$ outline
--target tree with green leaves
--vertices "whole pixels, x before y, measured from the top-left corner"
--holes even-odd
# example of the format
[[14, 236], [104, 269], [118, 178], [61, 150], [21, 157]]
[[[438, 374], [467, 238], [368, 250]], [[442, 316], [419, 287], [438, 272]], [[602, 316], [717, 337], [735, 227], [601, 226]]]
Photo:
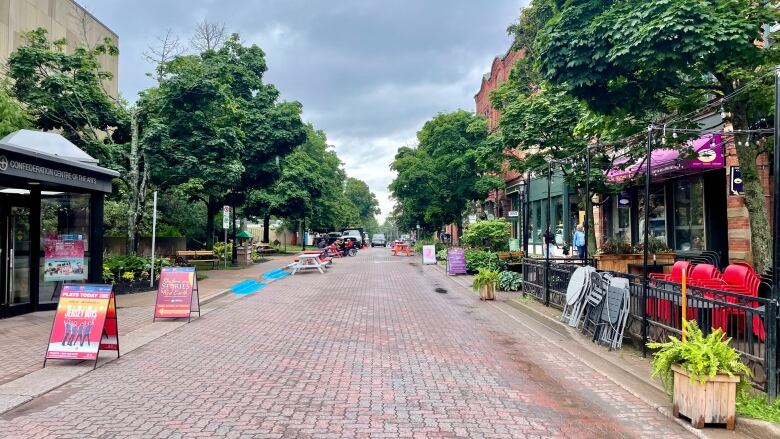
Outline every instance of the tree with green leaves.
[[418, 223], [424, 232], [434, 232], [446, 224], [455, 223], [462, 229], [463, 213], [469, 201], [484, 199], [491, 190], [503, 187], [504, 181], [495, 175], [501, 162], [501, 148], [488, 134], [485, 120], [471, 113], [462, 110], [451, 113], [438, 115], [426, 123], [416, 136], [419, 143], [416, 148], [400, 147], [390, 168], [399, 173], [390, 185], [391, 192], [398, 204], [402, 226], [411, 229]]
[[102, 55], [115, 56], [119, 54], [114, 42], [107, 38], [93, 48], [80, 46], [66, 52], [67, 40], [49, 41], [47, 29], [39, 28], [24, 35], [24, 43], [8, 57], [8, 76], [12, 83], [11, 90], [15, 98], [22, 103], [32, 117], [35, 126], [43, 130], [59, 130], [68, 139], [104, 164], [111, 164], [115, 136], [126, 136], [129, 128], [127, 118], [115, 101], [103, 89], [102, 82], [112, 78], [111, 74], [102, 70], [99, 59]]
[[369, 235], [379, 227], [375, 216], [381, 213], [377, 199], [374, 193], [371, 192], [367, 184], [361, 180], [351, 177], [346, 180], [344, 187], [344, 196], [357, 208], [360, 220], [360, 224]]
[[[683, 114], [700, 107], [712, 100], [728, 96], [753, 79], [769, 74], [780, 60], [780, 52], [776, 46], [764, 48], [755, 42], [761, 39], [768, 24], [780, 21], [780, 14], [774, 2], [757, 2], [749, 0], [642, 0], [612, 1], [590, 0], [574, 2], [554, 1], [554, 16], [546, 23], [536, 40], [540, 71], [547, 80], [566, 89], [570, 95], [583, 101], [596, 113], [646, 125], [655, 120], [663, 121], [666, 115]], [[750, 218], [753, 260], [757, 270], [762, 271], [771, 266], [771, 239], [763, 191], [757, 171], [756, 158], [771, 148], [773, 142], [736, 135], [737, 151], [745, 187], [745, 202]], [[759, 90], [753, 90], [723, 101], [723, 111], [736, 130], [746, 130], [773, 112], [769, 86]], [[681, 120], [677, 124], [690, 127], [692, 120]]]
[[158, 88], [144, 92], [142, 99], [148, 109], [144, 136], [152, 151], [152, 172], [155, 183], [162, 187], [178, 186], [207, 206], [207, 245], [213, 244], [216, 214], [224, 202], [239, 207], [247, 200], [247, 189], [272, 185], [276, 157], [283, 156], [304, 140], [303, 124], [300, 120], [301, 106], [296, 103], [277, 102], [279, 94], [274, 85], [263, 83], [263, 76], [267, 69], [264, 52], [257, 46], [244, 46], [235, 34], [216, 50], [210, 48], [197, 55], [178, 56], [163, 64], [159, 70], [160, 83]]
[[32, 127], [32, 118], [26, 109], [15, 98], [11, 96], [5, 84], [0, 83], [0, 138], [5, 137], [6, 135], [21, 129]]

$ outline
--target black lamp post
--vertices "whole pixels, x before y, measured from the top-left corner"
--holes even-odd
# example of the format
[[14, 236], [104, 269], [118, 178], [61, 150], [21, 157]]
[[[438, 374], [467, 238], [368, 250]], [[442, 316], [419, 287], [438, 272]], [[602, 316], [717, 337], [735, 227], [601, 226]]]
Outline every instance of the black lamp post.
[[521, 242], [521, 247], [526, 257], [528, 254], [528, 235], [527, 231], [528, 225], [528, 212], [526, 200], [526, 191], [527, 185], [526, 178], [525, 175], [519, 183], [520, 202], [521, 218], [521, 234], [520, 238]]

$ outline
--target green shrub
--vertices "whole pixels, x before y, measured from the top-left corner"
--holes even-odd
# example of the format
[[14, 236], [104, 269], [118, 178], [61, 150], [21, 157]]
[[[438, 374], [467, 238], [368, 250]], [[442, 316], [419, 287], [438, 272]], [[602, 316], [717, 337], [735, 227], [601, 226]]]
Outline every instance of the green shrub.
[[466, 267], [469, 272], [478, 272], [480, 268], [498, 271], [500, 267], [498, 258], [496, 254], [488, 251], [474, 250], [465, 250]]
[[508, 247], [510, 232], [510, 224], [503, 219], [498, 219], [494, 220], [483, 220], [469, 226], [461, 238], [462, 242], [472, 247], [494, 251], [507, 251]]
[[740, 361], [740, 354], [729, 345], [731, 338], [726, 338], [722, 330], [718, 328], [705, 337], [695, 321], [687, 321], [685, 325], [687, 329], [687, 337], [685, 342], [670, 335], [668, 343], [648, 343], [647, 347], [659, 350], [653, 354], [653, 377], [660, 377], [667, 391], [671, 393], [673, 389], [673, 375], [672, 366], [676, 364], [689, 372], [692, 383], [697, 379], [702, 383], [720, 373], [732, 376], [737, 375], [741, 377], [738, 387], [739, 394], [743, 394], [750, 386], [751, 371], [745, 364]]
[[502, 271], [499, 276], [499, 289], [503, 291], [519, 291], [521, 282], [521, 277], [519, 273], [508, 271]]
[[447, 249], [438, 250], [436, 256], [437, 260], [446, 261], [447, 259]]
[[[215, 242], [212, 250], [219, 259], [224, 260], [225, 258], [225, 242]], [[230, 240], [227, 244], [227, 258], [230, 259], [232, 258], [232, 254], [233, 244]]]
[[[136, 279], [148, 279], [151, 266], [150, 258], [131, 255], [125, 256], [107, 256], [104, 258], [103, 273], [103, 279], [107, 282], [113, 282], [118, 280], [129, 281]], [[171, 261], [167, 258], [155, 258], [155, 271], [159, 271], [160, 267], [172, 266]], [[132, 279], [129, 278], [132, 274]]]

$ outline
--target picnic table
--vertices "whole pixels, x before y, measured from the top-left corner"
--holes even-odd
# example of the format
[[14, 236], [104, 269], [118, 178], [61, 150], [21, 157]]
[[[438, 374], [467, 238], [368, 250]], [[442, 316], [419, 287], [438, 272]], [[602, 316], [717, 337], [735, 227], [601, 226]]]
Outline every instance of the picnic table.
[[396, 243], [394, 247], [392, 249], [392, 255], [396, 256], [397, 255], [404, 253], [408, 256], [412, 256], [413, 254], [410, 243]]
[[212, 250], [198, 250], [194, 251], [190, 250], [181, 250], [176, 252], [176, 256], [175, 260], [178, 265], [182, 265], [190, 263], [194, 264], [201, 263], [211, 263], [214, 269], [219, 262], [219, 258]]
[[299, 270], [312, 269], [317, 269], [321, 273], [325, 273], [326, 262], [320, 259], [321, 252], [306, 252], [299, 255], [291, 268], [291, 275], [295, 275]]

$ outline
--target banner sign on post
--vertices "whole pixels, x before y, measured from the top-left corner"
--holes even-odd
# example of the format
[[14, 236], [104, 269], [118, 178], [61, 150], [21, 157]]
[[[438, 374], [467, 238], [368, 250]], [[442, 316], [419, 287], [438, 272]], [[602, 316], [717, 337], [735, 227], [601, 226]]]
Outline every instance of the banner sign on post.
[[729, 195], [744, 195], [744, 183], [742, 177], [741, 170], [739, 166], [730, 166], [730, 190]]
[[466, 274], [466, 263], [464, 249], [454, 247], [449, 249], [448, 248], [447, 269], [447, 274]]
[[190, 319], [192, 312], [197, 312], [200, 317], [200, 307], [196, 272], [195, 267], [165, 267], [161, 269], [155, 306], [154, 318], [186, 318]]
[[230, 207], [226, 205], [224, 206], [223, 207], [223, 222], [222, 220], [223, 229], [228, 229], [230, 224]]
[[48, 359], [94, 360], [96, 366], [100, 350], [115, 350], [119, 358], [118, 329], [115, 298], [111, 285], [93, 284], [71, 284], [63, 286], [53, 324], [43, 367]]
[[435, 245], [423, 245], [423, 264], [436, 264], [436, 254]]
[[87, 279], [87, 268], [84, 262], [85, 248], [83, 239], [65, 239], [68, 238], [80, 238], [75, 236], [61, 236], [60, 238], [46, 239], [44, 242], [44, 271], [43, 278], [44, 282], [67, 281], [75, 281]]

